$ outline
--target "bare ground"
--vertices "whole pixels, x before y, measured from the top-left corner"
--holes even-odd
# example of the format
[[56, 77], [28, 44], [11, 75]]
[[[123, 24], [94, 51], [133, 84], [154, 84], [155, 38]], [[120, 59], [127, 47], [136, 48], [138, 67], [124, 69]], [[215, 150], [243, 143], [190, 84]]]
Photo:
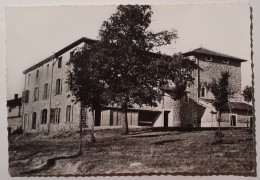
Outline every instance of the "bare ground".
[[[198, 131], [188, 131], [168, 129], [167, 130], [152, 128], [136, 128], [130, 130], [130, 135], [124, 136], [120, 135], [120, 129], [98, 130], [95, 133], [97, 143], [89, 143], [89, 131], [84, 131], [83, 148], [83, 155], [79, 156], [72, 156], [78, 153], [79, 143], [79, 134], [76, 132], [66, 132], [47, 135], [42, 133], [32, 134], [13, 135], [9, 137], [9, 172], [11, 176], [36, 176], [41, 175], [45, 176], [54, 175], [104, 175], [111, 174], [115, 175], [124, 174], [145, 174], [149, 173], [154, 174], [160, 173], [171, 174], [221, 174], [244, 175], [255, 176], [255, 159], [253, 135], [250, 129], [235, 129], [232, 136], [230, 136], [230, 130], [222, 130], [225, 135], [223, 144], [217, 144], [214, 136], [215, 131], [202, 130]], [[44, 167], [49, 158], [61, 157], [55, 161]]]

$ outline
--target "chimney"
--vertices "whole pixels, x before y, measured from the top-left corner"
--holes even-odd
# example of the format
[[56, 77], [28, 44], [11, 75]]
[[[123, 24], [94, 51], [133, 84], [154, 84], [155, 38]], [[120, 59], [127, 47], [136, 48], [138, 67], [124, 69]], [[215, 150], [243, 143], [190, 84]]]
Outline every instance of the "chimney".
[[18, 99], [18, 94], [14, 94], [14, 99]]

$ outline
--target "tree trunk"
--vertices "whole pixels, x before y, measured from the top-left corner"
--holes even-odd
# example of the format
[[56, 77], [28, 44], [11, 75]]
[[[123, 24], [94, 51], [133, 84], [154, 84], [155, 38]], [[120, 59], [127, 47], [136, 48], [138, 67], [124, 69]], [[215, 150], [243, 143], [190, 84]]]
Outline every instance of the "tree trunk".
[[249, 118], [248, 113], [249, 115], [249, 108], [247, 106], [247, 127], [248, 129]]
[[220, 127], [221, 119], [221, 113], [222, 112], [218, 111], [218, 121], [219, 133], [221, 130], [221, 125]]
[[[231, 123], [232, 121], [231, 126], [231, 134], [230, 134], [232, 137], [233, 133], [233, 123], [231, 118]], [[232, 111], [229, 103], [228, 101], [228, 105], [230, 112], [231, 115], [232, 113]]]
[[80, 116], [80, 142], [79, 151], [79, 155], [82, 155], [82, 124], [83, 126], [82, 121], [82, 113], [83, 109], [81, 108], [83, 108], [81, 105]]
[[122, 134], [125, 135], [129, 134], [128, 122], [127, 113], [127, 102], [125, 102], [122, 107], [122, 111], [124, 118], [123, 117], [124, 120], [122, 122]]
[[96, 141], [94, 134], [94, 130], [95, 120], [95, 114], [93, 109], [92, 112], [93, 120], [92, 124], [91, 129], [92, 127], [91, 132], [90, 142], [95, 143]]

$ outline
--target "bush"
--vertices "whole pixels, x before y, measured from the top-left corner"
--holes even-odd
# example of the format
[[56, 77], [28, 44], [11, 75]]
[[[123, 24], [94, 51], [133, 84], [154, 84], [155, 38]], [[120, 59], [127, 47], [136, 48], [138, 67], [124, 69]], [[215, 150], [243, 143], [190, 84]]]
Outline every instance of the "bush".
[[22, 134], [23, 132], [22, 127], [19, 127], [19, 128], [13, 131], [12, 134]]
[[191, 124], [187, 124], [185, 128], [186, 131], [192, 131], [192, 130], [194, 126]]
[[215, 138], [217, 142], [217, 143], [221, 143], [223, 141], [224, 135], [221, 131], [216, 131], [215, 134]]

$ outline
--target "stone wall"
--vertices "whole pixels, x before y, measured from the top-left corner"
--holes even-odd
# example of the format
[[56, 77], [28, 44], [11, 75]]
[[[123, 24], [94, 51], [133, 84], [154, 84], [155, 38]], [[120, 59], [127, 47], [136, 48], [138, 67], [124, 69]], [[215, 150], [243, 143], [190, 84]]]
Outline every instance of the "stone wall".
[[11, 128], [11, 132], [13, 132], [15, 130], [20, 128], [21, 126], [22, 128], [22, 118], [20, 115], [19, 117], [15, 117], [11, 118], [10, 117], [7, 119], [8, 123], [8, 128]]
[[[207, 83], [211, 83], [212, 82], [212, 78], [219, 79], [221, 76], [221, 72], [229, 71], [231, 73], [231, 77], [229, 79], [230, 86], [233, 92], [234, 91], [235, 92], [234, 97], [230, 100], [233, 101], [240, 102], [242, 101], [241, 90], [241, 62], [237, 60], [235, 60], [229, 59], [228, 63], [224, 63], [224, 60], [219, 57], [212, 57], [212, 61], [207, 61], [205, 57], [206, 56], [198, 56], [199, 62], [199, 66], [201, 69], [199, 73], [199, 81], [198, 79], [199, 84]], [[213, 96], [211, 92], [207, 90], [205, 99], [206, 98], [211, 99], [213, 98]]]
[[[62, 54], [62, 61], [61, 68], [58, 68], [58, 58], [55, 58], [35, 69], [25, 74], [25, 86], [24, 90], [29, 90], [29, 103], [23, 103], [23, 129], [28, 132], [42, 131], [46, 131], [50, 128], [50, 131], [63, 130], [73, 129], [79, 127], [80, 117], [80, 104], [74, 104], [72, 95], [68, 88], [68, 86], [66, 82], [68, 66], [66, 64], [70, 57], [70, 52], [75, 50], [75, 49], [84, 45], [82, 42], [81, 44]], [[50, 108], [60, 108], [60, 116], [59, 123], [50, 123]], [[47, 109], [47, 120], [46, 124], [41, 124], [41, 113], [43, 109]], [[61, 84], [61, 93], [56, 95], [56, 80], [60, 78]], [[70, 121], [66, 123], [66, 112], [67, 106], [71, 106]], [[36, 129], [32, 129], [32, 116], [33, 112], [36, 112]], [[35, 86], [39, 88], [39, 96], [38, 100], [34, 100], [34, 90]], [[48, 86], [48, 94], [47, 98], [43, 98], [44, 86], [47, 82]], [[38, 70], [38, 78], [36, 78], [37, 74]], [[51, 125], [48, 127], [49, 123]]]

